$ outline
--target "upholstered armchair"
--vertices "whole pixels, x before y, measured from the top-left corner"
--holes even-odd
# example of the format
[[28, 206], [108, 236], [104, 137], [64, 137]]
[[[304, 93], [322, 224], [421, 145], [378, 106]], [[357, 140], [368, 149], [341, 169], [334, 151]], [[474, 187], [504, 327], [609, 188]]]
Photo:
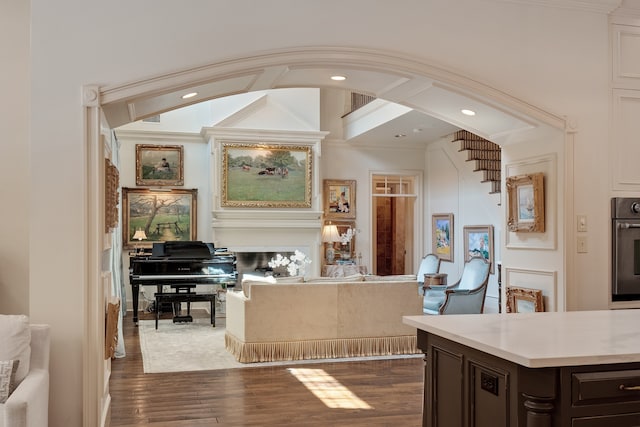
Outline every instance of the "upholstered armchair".
[[458, 281], [451, 285], [426, 285], [423, 301], [423, 312], [426, 314], [477, 314], [482, 313], [484, 305], [490, 270], [490, 263], [481, 257], [472, 257], [464, 265], [462, 276]]
[[420, 295], [424, 295], [424, 278], [425, 274], [437, 274], [439, 271], [441, 261], [439, 257], [431, 253], [424, 256], [421, 261], [417, 275], [418, 287], [418, 291]]

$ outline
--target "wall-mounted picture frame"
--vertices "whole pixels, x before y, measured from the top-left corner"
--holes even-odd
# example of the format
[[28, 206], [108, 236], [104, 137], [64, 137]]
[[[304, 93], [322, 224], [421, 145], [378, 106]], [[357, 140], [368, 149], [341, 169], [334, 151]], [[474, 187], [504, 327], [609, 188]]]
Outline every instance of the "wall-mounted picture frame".
[[[126, 187], [122, 189], [123, 195], [123, 246], [128, 249], [135, 248], [150, 248], [153, 242], [175, 241], [180, 240], [186, 241], [196, 240], [197, 232], [197, 189], [183, 189], [157, 190]], [[145, 239], [136, 241], [133, 237], [138, 230], [144, 231]]]
[[467, 226], [463, 227], [464, 235], [464, 244], [465, 262], [469, 260], [471, 257], [480, 256], [490, 262], [490, 272], [494, 274], [494, 230], [492, 225], [480, 225], [476, 226]]
[[507, 303], [506, 304], [506, 309], [507, 313], [544, 312], [544, 303], [542, 290], [516, 287], [507, 287], [506, 292]]
[[118, 208], [119, 200], [119, 172], [116, 166], [112, 163], [110, 159], [105, 158], [105, 233], [108, 233], [112, 231], [117, 227], [119, 220], [119, 212]]
[[432, 252], [436, 255], [443, 261], [453, 262], [454, 258], [454, 218], [453, 213], [447, 213], [443, 214], [432, 214]]
[[323, 182], [323, 201], [325, 218], [330, 219], [356, 219], [356, 180], [339, 180], [325, 179]]
[[184, 148], [182, 145], [158, 145], [136, 144], [136, 185], [141, 186], [180, 186], [184, 185], [184, 158], [183, 160]]
[[310, 146], [300, 146], [276, 144], [234, 143], [222, 143], [222, 153], [221, 206], [226, 207], [261, 208], [311, 208], [312, 159]]
[[[336, 225], [341, 240], [332, 244], [336, 258], [346, 260], [352, 260], [355, 256], [356, 234], [357, 234], [355, 221], [333, 221], [325, 221], [325, 225]], [[352, 229], [351, 238], [348, 237], [348, 230]]]
[[544, 179], [544, 173], [535, 173], [508, 177], [506, 181], [508, 212], [507, 226], [509, 231], [516, 232], [545, 232], [545, 226]]

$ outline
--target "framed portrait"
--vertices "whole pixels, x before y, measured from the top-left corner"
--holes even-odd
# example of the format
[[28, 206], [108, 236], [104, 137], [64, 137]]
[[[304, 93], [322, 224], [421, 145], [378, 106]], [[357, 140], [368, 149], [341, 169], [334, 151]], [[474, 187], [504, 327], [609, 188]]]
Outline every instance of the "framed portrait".
[[[132, 188], [123, 188], [123, 247], [128, 248], [138, 248], [151, 247], [153, 242], [185, 240], [183, 241], [196, 240], [197, 189], [183, 189], [159, 190]], [[137, 231], [144, 231], [144, 240], [137, 240], [133, 238]]]
[[136, 185], [141, 186], [180, 186], [184, 185], [184, 173], [183, 146], [179, 145], [150, 145], [136, 144]]
[[542, 290], [514, 287], [507, 287], [506, 294], [507, 301], [506, 308], [507, 313], [539, 312], [544, 311], [544, 303]]
[[325, 179], [323, 182], [323, 194], [325, 219], [356, 219], [356, 180], [335, 180]]
[[508, 201], [508, 217], [507, 224], [509, 231], [516, 232], [545, 232], [545, 226], [544, 185], [544, 173], [537, 173], [508, 177], [506, 180], [506, 185]]
[[257, 207], [272, 208], [311, 208], [312, 159], [310, 146], [299, 146], [245, 143], [222, 143], [222, 154], [221, 207], [240, 207], [253, 208]]
[[471, 257], [480, 256], [490, 262], [490, 272], [494, 273], [494, 241], [493, 237], [494, 231], [492, 225], [483, 225], [479, 226], [466, 226], [463, 228], [464, 232], [464, 242], [465, 262], [469, 260]]
[[444, 214], [432, 214], [432, 253], [438, 256], [441, 260], [453, 262], [454, 258], [454, 221], [452, 213], [448, 213]]

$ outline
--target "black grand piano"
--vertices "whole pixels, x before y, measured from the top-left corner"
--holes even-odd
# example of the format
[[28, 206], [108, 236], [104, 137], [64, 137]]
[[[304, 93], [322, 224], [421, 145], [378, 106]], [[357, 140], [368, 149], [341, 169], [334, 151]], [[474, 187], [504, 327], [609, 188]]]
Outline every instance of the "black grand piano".
[[199, 284], [216, 284], [225, 288], [234, 287], [237, 279], [236, 260], [235, 255], [222, 248], [216, 249], [212, 243], [206, 243], [199, 241], [169, 241], [167, 242], [154, 243], [150, 253], [144, 252], [131, 257], [130, 262], [129, 277], [132, 288], [133, 306], [133, 322], [138, 325], [139, 286], [144, 285], [157, 285], [157, 292], [161, 294], [163, 285], [170, 285], [177, 290], [193, 287]]

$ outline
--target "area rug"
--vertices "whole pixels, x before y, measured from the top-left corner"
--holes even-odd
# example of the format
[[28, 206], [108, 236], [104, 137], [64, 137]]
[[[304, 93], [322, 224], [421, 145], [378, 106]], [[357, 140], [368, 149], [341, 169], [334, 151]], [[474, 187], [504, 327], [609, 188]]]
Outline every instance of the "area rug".
[[423, 357], [419, 354], [344, 358], [336, 359], [321, 359], [243, 364], [237, 361], [225, 348], [224, 344], [225, 326], [212, 327], [208, 318], [197, 318], [191, 323], [174, 323], [169, 319], [160, 321], [156, 331], [154, 320], [139, 320], [138, 331], [145, 373], [158, 373], [245, 368], [318, 363], [394, 359]]

